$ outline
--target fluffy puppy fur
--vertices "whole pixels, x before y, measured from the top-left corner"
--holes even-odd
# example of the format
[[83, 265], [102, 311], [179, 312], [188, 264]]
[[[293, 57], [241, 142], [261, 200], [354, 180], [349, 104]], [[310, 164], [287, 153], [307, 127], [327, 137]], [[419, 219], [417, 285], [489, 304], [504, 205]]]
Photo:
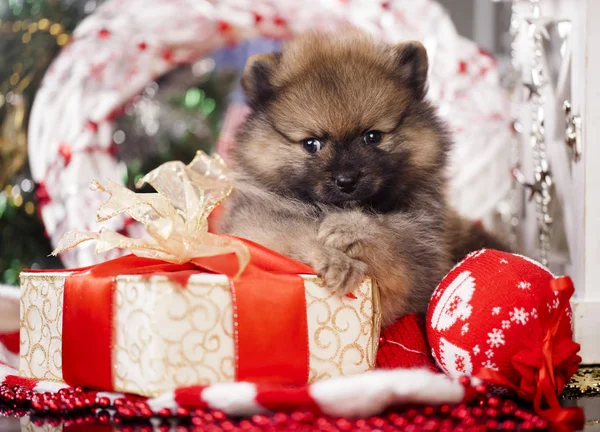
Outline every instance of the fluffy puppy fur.
[[352, 29], [340, 34], [307, 34], [288, 43], [280, 53], [254, 55], [248, 60], [242, 81], [252, 111], [239, 132], [233, 156], [237, 182], [233, 195], [225, 204], [219, 231], [247, 238], [312, 266], [325, 280], [329, 288], [340, 294], [352, 291], [367, 274], [375, 280], [380, 290], [384, 326], [405, 313], [424, 313], [433, 290], [448, 270], [468, 252], [484, 247], [506, 248], [478, 226], [459, 217], [449, 206], [446, 197], [446, 164], [451, 142], [447, 129], [425, 97], [428, 62], [426, 51], [418, 41], [390, 46]]

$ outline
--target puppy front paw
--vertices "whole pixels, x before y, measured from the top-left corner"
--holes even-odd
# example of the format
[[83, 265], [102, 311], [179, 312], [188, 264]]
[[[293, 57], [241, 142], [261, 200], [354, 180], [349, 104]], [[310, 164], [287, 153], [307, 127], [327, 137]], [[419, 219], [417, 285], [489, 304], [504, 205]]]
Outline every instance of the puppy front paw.
[[358, 211], [341, 212], [328, 215], [320, 225], [317, 238], [324, 246], [336, 249], [345, 253], [350, 257], [360, 259], [364, 256], [366, 248], [374, 235], [373, 233], [375, 226], [374, 222], [366, 215]]
[[318, 274], [323, 278], [328, 288], [339, 295], [344, 295], [358, 288], [366, 275], [367, 265], [361, 261], [356, 260], [349, 257], [344, 253], [335, 249], [325, 248], [316, 253], [315, 260], [313, 267]]

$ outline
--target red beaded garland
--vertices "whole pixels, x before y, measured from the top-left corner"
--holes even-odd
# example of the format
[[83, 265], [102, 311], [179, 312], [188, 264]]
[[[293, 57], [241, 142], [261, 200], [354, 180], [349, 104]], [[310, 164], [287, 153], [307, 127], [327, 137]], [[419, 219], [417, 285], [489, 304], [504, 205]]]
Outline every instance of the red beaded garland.
[[[166, 407], [154, 413], [145, 401], [119, 398], [112, 402], [106, 397], [92, 397], [81, 388], [66, 388], [54, 393], [36, 393], [24, 387], [0, 385], [0, 400], [9, 406], [0, 410], [1, 415], [21, 416], [28, 414], [27, 410], [53, 416], [47, 419], [33, 417], [34, 425], [50, 424], [81, 425], [92, 423], [108, 424], [112, 422], [119, 430], [152, 430], [133, 422], [146, 422], [152, 417], [185, 421], [174, 430], [275, 431], [291, 430], [296, 431], [310, 430], [333, 431], [366, 431], [379, 430], [384, 432], [400, 429], [416, 432], [427, 431], [481, 431], [489, 429], [516, 430], [529, 431], [547, 429], [547, 422], [526, 408], [518, 405], [512, 400], [490, 395], [488, 387], [481, 384], [472, 387], [468, 376], [460, 380], [472, 398], [467, 402], [454, 405], [428, 406], [411, 406], [394, 410], [382, 415], [362, 419], [338, 418], [315, 414], [309, 411], [279, 412], [272, 415], [257, 415], [243, 419], [230, 419], [223, 411], [207, 409], [188, 410], [180, 407], [173, 412]], [[157, 428], [166, 431], [170, 426], [165, 423]], [[56, 415], [73, 415], [60, 421]], [[113, 418], [108, 411], [111, 408], [115, 410]]]

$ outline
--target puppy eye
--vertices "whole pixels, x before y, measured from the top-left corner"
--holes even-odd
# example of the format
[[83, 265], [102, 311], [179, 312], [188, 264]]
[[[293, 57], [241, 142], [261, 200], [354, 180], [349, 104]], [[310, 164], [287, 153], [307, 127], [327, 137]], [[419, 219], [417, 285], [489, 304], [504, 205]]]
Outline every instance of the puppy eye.
[[303, 148], [309, 153], [313, 154], [318, 152], [322, 150], [323, 148], [323, 144], [319, 139], [315, 138], [309, 138], [302, 141]]
[[367, 132], [366, 132], [364, 136], [364, 141], [366, 144], [373, 145], [378, 144], [381, 142], [382, 138], [382, 132], [377, 130], [371, 130]]

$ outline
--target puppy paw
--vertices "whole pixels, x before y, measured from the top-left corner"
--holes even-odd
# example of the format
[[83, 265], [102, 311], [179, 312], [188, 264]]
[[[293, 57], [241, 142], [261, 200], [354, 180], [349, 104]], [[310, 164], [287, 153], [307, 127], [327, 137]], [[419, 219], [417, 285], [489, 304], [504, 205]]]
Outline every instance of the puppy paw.
[[339, 295], [344, 295], [358, 288], [366, 275], [367, 265], [360, 261], [350, 258], [344, 253], [335, 249], [322, 249], [315, 256], [315, 260], [313, 267], [318, 274], [323, 278], [328, 288]]
[[373, 232], [376, 227], [374, 222], [366, 215], [356, 210], [351, 212], [343, 212], [331, 214], [326, 217], [320, 225], [317, 238], [324, 246], [336, 249], [343, 252], [351, 258], [362, 258], [369, 243], [374, 236]]

